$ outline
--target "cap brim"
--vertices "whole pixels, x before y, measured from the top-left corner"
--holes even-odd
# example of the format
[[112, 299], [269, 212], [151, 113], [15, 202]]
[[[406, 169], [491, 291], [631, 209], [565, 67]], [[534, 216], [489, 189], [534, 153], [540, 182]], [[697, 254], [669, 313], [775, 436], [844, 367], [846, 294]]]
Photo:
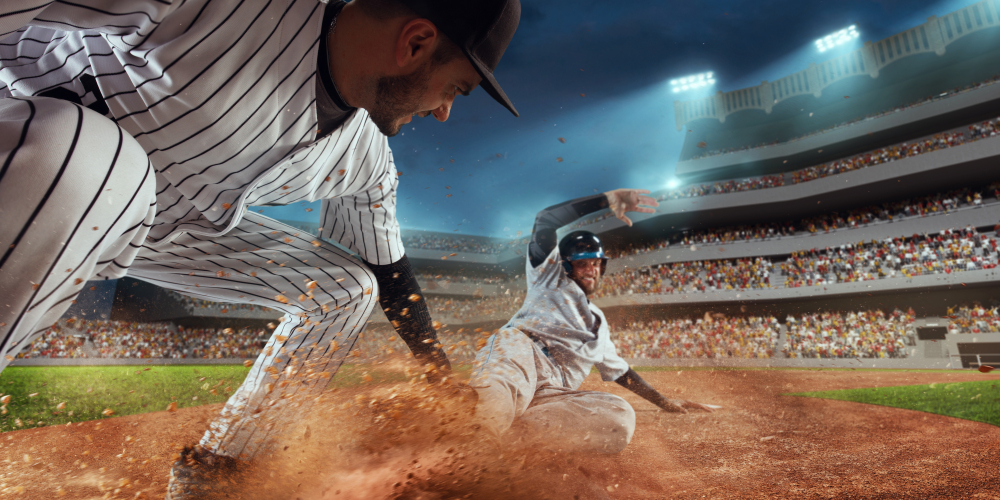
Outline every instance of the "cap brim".
[[463, 49], [463, 51], [472, 65], [482, 78], [480, 85], [491, 97], [510, 111], [517, 117], [520, 115], [493, 76], [491, 70], [475, 57]]

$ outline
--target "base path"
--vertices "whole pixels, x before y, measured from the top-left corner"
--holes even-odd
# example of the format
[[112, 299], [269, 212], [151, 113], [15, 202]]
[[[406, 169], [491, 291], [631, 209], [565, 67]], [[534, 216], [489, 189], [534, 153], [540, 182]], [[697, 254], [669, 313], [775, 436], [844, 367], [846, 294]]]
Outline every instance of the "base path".
[[[514, 498], [761, 498], [939, 498], [1000, 499], [1000, 427], [914, 411], [847, 402], [780, 395], [791, 392], [1000, 379], [1000, 375], [949, 371], [931, 373], [774, 370], [683, 370], [643, 373], [644, 377], [667, 395], [724, 406], [713, 414], [695, 412], [685, 415], [664, 413], [614, 384], [603, 383], [591, 375], [583, 388], [608, 391], [626, 398], [636, 409], [638, 424], [632, 444], [620, 455], [568, 457], [541, 451], [500, 453], [479, 441], [474, 447], [452, 411], [437, 409], [418, 385], [371, 385], [328, 393], [312, 417], [287, 435], [288, 448], [261, 466], [257, 481], [274, 485], [246, 491], [234, 482], [231, 498], [271, 500]], [[163, 498], [167, 474], [178, 446], [195, 442], [220, 405], [4, 433], [0, 439], [0, 494], [14, 498], [58, 498], [60, 488], [67, 498]]]

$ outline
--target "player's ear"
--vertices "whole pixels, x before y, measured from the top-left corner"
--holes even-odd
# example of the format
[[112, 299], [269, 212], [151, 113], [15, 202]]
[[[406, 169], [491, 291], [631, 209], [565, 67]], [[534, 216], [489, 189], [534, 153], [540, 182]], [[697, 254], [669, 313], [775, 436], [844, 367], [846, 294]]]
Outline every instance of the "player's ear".
[[435, 25], [426, 19], [414, 19], [403, 26], [396, 44], [396, 62], [399, 68], [405, 70], [418, 67], [431, 58], [434, 49], [438, 40], [439, 32]]

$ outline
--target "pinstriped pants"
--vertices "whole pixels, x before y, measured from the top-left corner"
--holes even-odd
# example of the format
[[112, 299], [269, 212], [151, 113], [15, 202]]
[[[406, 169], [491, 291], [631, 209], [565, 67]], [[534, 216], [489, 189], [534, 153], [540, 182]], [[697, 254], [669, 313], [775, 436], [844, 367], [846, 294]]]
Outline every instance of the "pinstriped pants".
[[200, 442], [214, 452], [247, 460], [274, 445], [280, 432], [315, 399], [342, 363], [377, 304], [378, 286], [365, 264], [330, 244], [315, 242], [313, 236], [250, 211], [230, 233], [216, 238], [184, 234], [167, 243], [144, 245], [156, 211], [153, 169], [139, 144], [106, 118], [79, 106], [52, 98], [0, 98], [0, 272], [0, 352], [11, 357], [64, 313], [87, 280], [131, 276], [184, 294], [208, 300], [263, 305], [286, 313], [246, 378]]

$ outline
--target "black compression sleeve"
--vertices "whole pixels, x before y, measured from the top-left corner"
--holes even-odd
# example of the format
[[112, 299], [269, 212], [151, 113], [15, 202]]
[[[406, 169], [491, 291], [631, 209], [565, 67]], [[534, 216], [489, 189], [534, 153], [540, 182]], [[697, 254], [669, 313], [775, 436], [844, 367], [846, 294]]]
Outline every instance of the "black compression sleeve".
[[669, 405], [667, 398], [662, 395], [651, 386], [636, 372], [630, 368], [626, 373], [615, 381], [615, 382], [663, 409], [672, 411], [670, 407], [665, 405]]
[[[404, 255], [398, 262], [387, 265], [367, 264], [374, 274], [379, 287], [379, 301], [387, 317], [393, 325], [397, 333], [405, 342], [417, 360], [423, 364], [430, 363], [443, 370], [450, 370], [450, 364], [445, 353], [438, 345], [438, 341], [426, 303], [407, 257]], [[416, 302], [409, 300], [414, 295], [421, 297]]]
[[572, 200], [546, 208], [537, 214], [528, 251], [530, 262], [533, 268], [539, 266], [557, 245], [556, 230], [581, 217], [609, 206], [606, 196], [602, 193]]

